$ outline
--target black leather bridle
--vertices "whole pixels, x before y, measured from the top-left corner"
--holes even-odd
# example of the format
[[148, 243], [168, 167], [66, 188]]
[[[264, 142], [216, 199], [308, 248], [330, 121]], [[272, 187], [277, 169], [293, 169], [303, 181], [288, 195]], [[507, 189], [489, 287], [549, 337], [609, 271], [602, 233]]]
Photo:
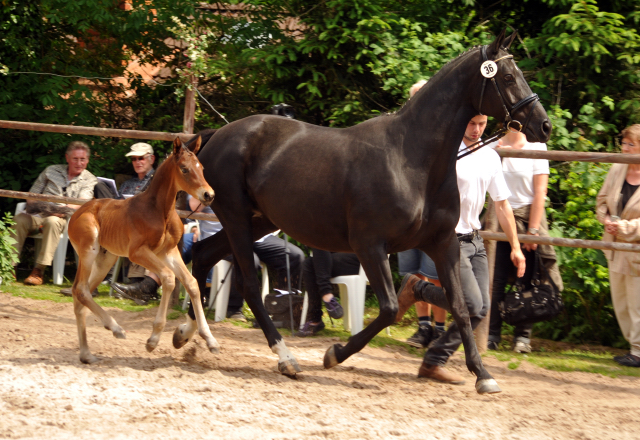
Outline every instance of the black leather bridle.
[[[457, 158], [458, 160], [470, 154], [477, 149], [482, 147], [503, 137], [509, 130], [521, 132], [525, 129], [529, 122], [535, 107], [540, 98], [534, 93], [522, 99], [512, 106], [510, 110], [507, 108], [507, 104], [501, 92], [494, 75], [493, 77], [489, 78], [485, 76], [483, 80], [478, 111], [482, 115], [482, 106], [487, 80], [490, 79], [502, 104], [505, 114], [505, 119], [503, 128], [498, 130], [490, 137], [484, 141], [480, 140], [460, 151]], [[512, 118], [512, 113], [532, 103], [534, 103], [527, 115], [524, 124]], [[488, 61], [486, 50], [488, 46], [482, 46], [481, 51], [483, 62]], [[500, 60], [512, 59], [514, 55], [508, 54], [492, 61], [497, 64]]]

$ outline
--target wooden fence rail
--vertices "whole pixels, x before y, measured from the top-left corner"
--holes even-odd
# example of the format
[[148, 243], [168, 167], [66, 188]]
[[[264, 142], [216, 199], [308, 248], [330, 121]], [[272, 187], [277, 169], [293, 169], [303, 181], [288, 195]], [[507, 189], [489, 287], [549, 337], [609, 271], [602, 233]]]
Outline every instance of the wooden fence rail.
[[37, 123], [14, 121], [0, 120], [0, 128], [62, 133], [75, 134], [91, 135], [103, 137], [114, 137], [134, 139], [173, 141], [176, 137], [180, 137], [182, 141], [186, 142], [193, 137], [193, 134], [148, 131], [104, 128], [79, 126], [49, 124]]

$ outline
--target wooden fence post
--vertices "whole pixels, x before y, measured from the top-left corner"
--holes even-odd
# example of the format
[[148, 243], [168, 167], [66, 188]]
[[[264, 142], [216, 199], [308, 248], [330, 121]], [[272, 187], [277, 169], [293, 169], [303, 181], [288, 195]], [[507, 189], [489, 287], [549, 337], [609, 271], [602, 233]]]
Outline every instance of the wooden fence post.
[[[488, 314], [475, 329], [475, 334], [476, 344], [480, 353], [487, 351], [489, 325], [491, 309], [489, 308]], [[496, 241], [484, 239], [484, 243], [487, 256], [489, 280], [489, 298], [491, 303], [494, 272], [496, 248]], [[483, 230], [493, 232], [497, 231], [497, 217], [495, 211], [495, 203], [490, 199], [484, 218]]]
[[183, 124], [183, 132], [189, 134], [193, 134], [194, 125], [195, 105], [195, 87], [197, 87], [197, 80], [191, 76], [190, 83], [192, 88], [187, 88], [185, 95], [185, 106]]

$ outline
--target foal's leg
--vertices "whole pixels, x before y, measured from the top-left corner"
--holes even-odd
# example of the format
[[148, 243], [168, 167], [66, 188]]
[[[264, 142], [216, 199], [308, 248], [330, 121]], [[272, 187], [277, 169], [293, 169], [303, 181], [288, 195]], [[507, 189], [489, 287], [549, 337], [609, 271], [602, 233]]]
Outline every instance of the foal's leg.
[[79, 264], [72, 290], [78, 331], [80, 351], [80, 360], [84, 363], [92, 363], [100, 360], [91, 354], [88, 344], [86, 332], [86, 315], [90, 309], [103, 323], [104, 327], [112, 331], [114, 336], [122, 339], [126, 337], [126, 333], [111, 316], [106, 313], [92, 298], [91, 294], [110, 269], [117, 257], [100, 248], [96, 238], [93, 245], [82, 247], [74, 245], [79, 253]]
[[[203, 309], [208, 304], [210, 291], [206, 286], [206, 280], [209, 272], [213, 266], [219, 262], [222, 258], [231, 253], [231, 248], [224, 229], [202, 241], [194, 243], [192, 250], [193, 254], [192, 269], [192, 274], [196, 281]], [[194, 306], [192, 301], [189, 307], [187, 318], [187, 322], [178, 326], [175, 331], [173, 337], [173, 346], [178, 349], [184, 346], [193, 336], [197, 329], [197, 324]], [[228, 283], [232, 280], [228, 279], [224, 281]]]
[[324, 368], [330, 368], [341, 363], [353, 354], [360, 351], [375, 336], [381, 331], [393, 323], [398, 310], [398, 303], [394, 288], [388, 258], [382, 245], [377, 246], [363, 246], [361, 251], [356, 253], [380, 304], [380, 313], [378, 317], [359, 333], [351, 337], [346, 346], [335, 344], [328, 349], [324, 358]]
[[478, 393], [495, 393], [501, 391], [497, 383], [484, 367], [476, 345], [468, 309], [463, 293], [460, 275], [460, 244], [453, 234], [448, 241], [443, 242], [440, 246], [441, 252], [432, 253], [441, 283], [445, 291], [455, 323], [460, 333], [465, 352], [465, 359], [467, 367], [477, 378], [475, 387]]
[[[190, 296], [194, 311], [195, 321], [200, 335], [206, 342], [211, 353], [218, 353], [220, 348], [219, 344], [213, 336], [207, 323], [200, 297], [200, 292], [196, 281], [187, 268], [184, 263], [177, 247], [168, 253], [166, 259], [170, 269], [174, 272], [175, 276], [182, 282]], [[166, 321], [166, 315], [168, 304], [168, 294], [166, 301], [163, 295], [157, 317], [156, 322], [162, 319], [162, 329]], [[153, 337], [153, 334], [146, 345], [148, 349]], [[174, 332], [174, 347], [176, 344], [176, 337]], [[191, 328], [193, 320], [187, 325]], [[154, 322], [154, 334], [156, 328]]]

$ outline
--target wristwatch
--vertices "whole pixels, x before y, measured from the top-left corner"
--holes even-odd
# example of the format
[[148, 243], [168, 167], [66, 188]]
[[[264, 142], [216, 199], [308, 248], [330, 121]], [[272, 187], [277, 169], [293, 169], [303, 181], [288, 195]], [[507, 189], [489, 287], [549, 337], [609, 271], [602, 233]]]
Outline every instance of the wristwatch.
[[539, 231], [537, 228], [528, 228], [528, 230], [527, 232], [532, 235], [538, 235]]

